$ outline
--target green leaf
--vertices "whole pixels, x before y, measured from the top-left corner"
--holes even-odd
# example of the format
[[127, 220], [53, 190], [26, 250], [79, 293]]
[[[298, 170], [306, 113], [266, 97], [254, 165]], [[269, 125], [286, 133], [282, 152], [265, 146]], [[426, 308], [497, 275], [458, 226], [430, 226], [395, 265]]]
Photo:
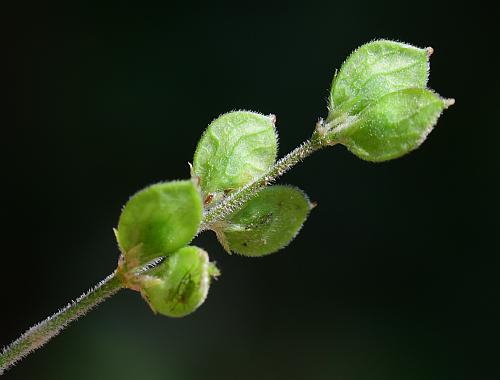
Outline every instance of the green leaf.
[[196, 234], [202, 218], [202, 202], [200, 194], [191, 180], [155, 184], [144, 189], [132, 196], [123, 209], [118, 223], [117, 238], [120, 248], [125, 256], [129, 266], [136, 267], [159, 257], [172, 253], [189, 243]]
[[195, 311], [206, 299], [208, 292], [211, 278], [216, 277], [219, 273], [214, 264], [209, 262], [208, 254], [203, 250], [197, 247], [190, 246], [182, 248], [170, 256], [160, 265], [141, 277], [140, 283], [142, 295], [149, 304], [153, 311], [171, 317], [182, 317]]
[[385, 95], [349, 122], [340, 125], [337, 129], [333, 129], [333, 140], [345, 145], [352, 153], [365, 160], [379, 162], [399, 157], [417, 148], [425, 139], [432, 129], [441, 113], [448, 105], [453, 104], [453, 100], [443, 99], [429, 90], [423, 89], [406, 89]]
[[261, 256], [269, 254], [283, 248], [294, 238], [301, 228], [312, 206], [306, 195], [299, 189], [287, 186], [271, 186], [260, 191], [255, 197], [251, 199], [238, 211], [229, 217], [225, 224], [215, 230], [220, 241], [229, 252], [233, 251], [246, 256]]
[[274, 163], [277, 152], [277, 137], [274, 125], [274, 116], [265, 116], [257, 113], [245, 111], [238, 111], [224, 114], [211, 123], [199, 141], [194, 157], [193, 168], [194, 174], [199, 177], [202, 190], [206, 196], [226, 192], [237, 189], [265, 173]]
[[360, 112], [373, 101], [389, 93], [408, 88], [425, 88], [427, 82], [429, 67], [428, 59], [433, 49], [422, 49], [397, 42], [385, 40], [378, 40], [363, 45], [353, 52], [345, 62], [338, 73], [334, 78], [331, 89], [330, 98], [330, 114], [327, 120], [332, 120], [344, 114], [354, 115]]

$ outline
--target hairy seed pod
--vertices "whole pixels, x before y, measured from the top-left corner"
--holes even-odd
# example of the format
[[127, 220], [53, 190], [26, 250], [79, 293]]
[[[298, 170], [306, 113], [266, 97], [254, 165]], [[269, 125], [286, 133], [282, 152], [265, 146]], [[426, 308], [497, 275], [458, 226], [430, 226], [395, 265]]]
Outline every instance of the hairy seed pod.
[[117, 237], [120, 248], [129, 264], [134, 267], [144, 264], [161, 256], [169, 255], [190, 242], [195, 235], [201, 221], [203, 207], [201, 197], [195, 185], [189, 180], [155, 184], [144, 189], [132, 196], [123, 209], [118, 224]]
[[300, 230], [312, 207], [306, 195], [299, 189], [288, 186], [272, 186], [264, 189], [251, 199], [239, 210], [230, 216], [228, 220], [218, 228], [215, 229], [220, 242], [228, 252], [232, 251], [247, 256], [263, 256], [274, 252], [288, 245]]
[[255, 112], [243, 111], [234, 111], [220, 116], [209, 125], [199, 142], [194, 155], [193, 166], [193, 173], [200, 178], [200, 186], [206, 197], [210, 194], [218, 199], [217, 194], [221, 195], [226, 189], [237, 189], [266, 172], [274, 163], [277, 152], [277, 136], [274, 124], [275, 119], [271, 116], [266, 116]]
[[330, 92], [329, 113], [327, 120], [316, 127], [317, 136], [328, 144], [342, 144], [358, 157], [368, 161], [379, 162], [397, 158], [412, 151], [422, 144], [436, 123], [442, 111], [455, 102], [440, 97], [427, 88], [429, 65], [429, 58], [432, 52], [431, 48], [424, 49], [393, 41], [377, 40], [366, 44], [357, 49], [350, 55], [334, 78]]
[[443, 98], [426, 89], [412, 88], [391, 93], [384, 96], [369, 106], [349, 122], [333, 130], [331, 134], [334, 140], [344, 145], [358, 157], [368, 161], [379, 162], [397, 158], [415, 149], [421, 145], [433, 128], [443, 110], [454, 102]]
[[429, 55], [428, 50], [393, 41], [383, 40], [377, 40], [363, 45], [354, 51], [346, 60], [334, 78], [331, 89], [329, 103], [329, 109], [336, 115], [330, 115], [329, 120], [338, 115], [346, 113], [352, 115], [359, 113], [373, 101], [389, 93], [409, 88], [425, 88], [428, 80], [429, 64]]
[[210, 263], [207, 253], [203, 250], [194, 246], [188, 246], [181, 249], [171, 255], [161, 264], [146, 275], [142, 276], [141, 282], [141, 292], [153, 311], [171, 317], [182, 317], [196, 310], [205, 300], [209, 289], [211, 278], [218, 276], [219, 272], [213, 263]]

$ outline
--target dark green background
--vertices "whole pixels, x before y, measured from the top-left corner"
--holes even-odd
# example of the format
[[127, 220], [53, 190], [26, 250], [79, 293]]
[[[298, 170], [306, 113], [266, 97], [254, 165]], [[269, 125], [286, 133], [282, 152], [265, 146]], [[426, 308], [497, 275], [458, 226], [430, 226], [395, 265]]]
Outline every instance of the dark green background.
[[236, 108], [277, 114], [282, 155], [309, 136], [318, 117], [325, 116], [327, 91], [334, 72], [352, 49], [369, 40], [384, 37], [435, 48], [429, 85], [444, 96], [456, 98], [457, 104], [445, 113], [423, 147], [405, 158], [378, 165], [363, 162], [339, 147], [317, 153], [284, 177], [281, 182], [299, 185], [318, 205], [295, 241], [282, 252], [259, 260], [226, 255], [209, 232], [195, 240], [218, 262], [223, 274], [213, 285], [207, 301], [194, 315], [178, 320], [155, 316], [137, 294], [124, 290], [5, 375], [5, 379], [243, 379], [314, 379], [363, 380], [492, 379], [499, 375], [498, 196], [498, 121], [493, 119], [498, 100], [493, 31], [485, 16], [494, 12], [475, 4], [410, 2], [378, 3], [308, 1], [302, 4], [216, 3], [152, 6], [123, 2], [115, 7], [76, 5], [62, 7], [24, 4], [3, 14], [12, 24], [8, 32], [5, 78], [13, 82], [2, 125], [2, 265], [0, 344], [7, 344], [32, 324], [53, 312], [114, 270], [118, 254], [112, 231], [124, 202], [137, 190], [156, 181], [186, 178], [198, 137], [213, 117]]

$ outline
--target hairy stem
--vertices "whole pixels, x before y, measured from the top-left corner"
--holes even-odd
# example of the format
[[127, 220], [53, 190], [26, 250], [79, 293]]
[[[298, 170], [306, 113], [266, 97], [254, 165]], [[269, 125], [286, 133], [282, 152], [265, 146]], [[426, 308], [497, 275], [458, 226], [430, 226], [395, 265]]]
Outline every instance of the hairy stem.
[[243, 204], [265, 187], [273, 182], [278, 178], [289, 170], [295, 165], [314, 152], [320, 149], [326, 145], [319, 134], [315, 133], [311, 139], [307, 140], [288, 154], [279, 160], [262, 176], [255, 181], [246, 185], [226, 198], [222, 201], [206, 211], [203, 217], [203, 221], [199, 228], [198, 233], [209, 229], [218, 222], [222, 221], [228, 216], [243, 206]]
[[[115, 293], [126, 285], [123, 278], [115, 271], [95, 287], [84, 294], [53, 315], [29, 329], [20, 337], [4, 349], [0, 355], [0, 375], [17, 362], [42, 346], [66, 327], [73, 321], [84, 315], [93, 308]], [[302, 160], [327, 144], [322, 139], [317, 127], [316, 131], [311, 138], [279, 160], [261, 177], [232, 194], [209, 210], [205, 212], [202, 223], [198, 231], [199, 232], [209, 229], [218, 222], [222, 221], [233, 212], [242, 207], [245, 203], [262, 189], [274, 181]], [[159, 258], [154, 263], [150, 264], [135, 274], [151, 269], [161, 262], [163, 258]]]
[[72, 322], [85, 314], [99, 304], [122, 288], [122, 283], [120, 278], [114, 272], [96, 286], [73, 301], [56, 313], [30, 328], [16, 340], [8, 346], [4, 348], [0, 356], [0, 376], [6, 370], [20, 360], [29, 354], [42, 346]]

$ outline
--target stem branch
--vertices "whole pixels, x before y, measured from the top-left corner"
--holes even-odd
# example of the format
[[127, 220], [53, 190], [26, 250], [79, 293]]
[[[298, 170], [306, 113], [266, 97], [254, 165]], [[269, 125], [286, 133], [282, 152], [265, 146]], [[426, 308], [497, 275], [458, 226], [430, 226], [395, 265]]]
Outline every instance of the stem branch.
[[[32, 327], [2, 351], [0, 355], [0, 375], [17, 362], [42, 346], [72, 322], [82, 316], [126, 285], [121, 275], [117, 275], [117, 270], [96, 286], [50, 317]], [[262, 176], [255, 181], [245, 186], [205, 212], [198, 233], [208, 229], [224, 219], [233, 212], [242, 207], [245, 203], [262, 189], [277, 179], [306, 157], [326, 145], [316, 130], [311, 139], [306, 141], [288, 154], [279, 160]], [[162, 261], [159, 259], [153, 266]], [[143, 270], [152, 269], [148, 267]]]

